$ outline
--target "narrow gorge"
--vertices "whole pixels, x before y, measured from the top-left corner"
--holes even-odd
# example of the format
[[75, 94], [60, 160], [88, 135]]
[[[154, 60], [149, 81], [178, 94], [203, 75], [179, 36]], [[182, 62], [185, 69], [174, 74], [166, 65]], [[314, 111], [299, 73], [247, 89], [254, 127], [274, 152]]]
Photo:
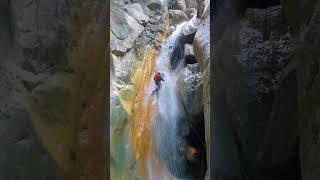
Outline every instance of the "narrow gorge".
[[[110, 134], [111, 148], [111, 179], [128, 179], [132, 178], [153, 180], [174, 179], [209, 179], [208, 166], [208, 160], [209, 128], [205, 118], [209, 118], [208, 105], [204, 106], [205, 99], [209, 99], [208, 84], [203, 84], [208, 82], [208, 72], [204, 72], [208, 66], [210, 42], [209, 35], [210, 31], [209, 27], [210, 1], [177, 1], [176, 6], [169, 1], [162, 1], [111, 1], [111, 27], [110, 32], [111, 36], [110, 49], [112, 58], [111, 87], [111, 130]], [[153, 78], [154, 71], [164, 73], [164, 80], [159, 91], [156, 95], [152, 95], [152, 91], [156, 88]]]

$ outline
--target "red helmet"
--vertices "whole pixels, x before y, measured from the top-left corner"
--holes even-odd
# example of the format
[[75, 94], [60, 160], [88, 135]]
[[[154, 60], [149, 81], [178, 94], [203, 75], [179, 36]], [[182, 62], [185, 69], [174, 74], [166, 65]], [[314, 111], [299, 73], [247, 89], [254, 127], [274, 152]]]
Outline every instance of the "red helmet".
[[159, 76], [160, 73], [158, 72], [156, 72], [154, 76], [154, 79], [155, 81], [158, 80]]

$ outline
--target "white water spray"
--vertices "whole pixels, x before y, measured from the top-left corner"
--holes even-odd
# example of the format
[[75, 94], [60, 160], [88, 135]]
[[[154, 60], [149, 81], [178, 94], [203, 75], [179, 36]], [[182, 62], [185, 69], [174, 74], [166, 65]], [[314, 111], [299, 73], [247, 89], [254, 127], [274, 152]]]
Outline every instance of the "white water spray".
[[[168, 158], [174, 165], [175, 159], [175, 150], [177, 146], [176, 138], [177, 130], [177, 122], [181, 113], [179, 107], [176, 91], [177, 72], [180, 70], [179, 66], [174, 70], [172, 70], [170, 60], [171, 54], [173, 53], [175, 46], [177, 46], [179, 42], [179, 37], [181, 36], [181, 32], [182, 28], [185, 23], [183, 23], [179, 25], [178, 24], [175, 30], [161, 47], [160, 53], [156, 61], [155, 70], [164, 74], [164, 82], [162, 82], [161, 87], [157, 95], [155, 95], [156, 101], [155, 105], [160, 112], [153, 117], [153, 127], [152, 134], [155, 144], [157, 150], [161, 151], [159, 160], [160, 159]], [[156, 177], [153, 172], [158, 171], [150, 166], [152, 156], [151, 158], [150, 154], [147, 159], [148, 169], [148, 180], [168, 179], [172, 179], [172, 175], [168, 174], [168, 176]], [[151, 78], [153, 86], [150, 86], [147, 93], [150, 94], [156, 87], [156, 86]], [[175, 169], [180, 167], [174, 167]]]

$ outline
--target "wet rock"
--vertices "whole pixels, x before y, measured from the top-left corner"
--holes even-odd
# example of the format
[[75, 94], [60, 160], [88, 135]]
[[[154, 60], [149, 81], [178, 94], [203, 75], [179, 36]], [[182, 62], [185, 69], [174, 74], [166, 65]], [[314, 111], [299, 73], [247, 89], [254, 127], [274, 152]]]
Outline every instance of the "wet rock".
[[185, 12], [189, 19], [190, 19], [197, 15], [197, 9], [195, 8], [189, 8], [191, 9], [187, 9], [186, 12]]
[[140, 4], [136, 3], [133, 4], [132, 4], [125, 6], [125, 12], [126, 12], [131, 16], [135, 18], [140, 24], [144, 25], [149, 21], [149, 17], [145, 14]]
[[171, 10], [170, 8], [169, 13], [169, 17], [170, 25], [176, 26], [177, 25], [181, 23], [189, 20], [187, 16], [183, 11], [177, 10]]
[[181, 36], [182, 43], [186, 43], [191, 44], [193, 42], [195, 34], [199, 25], [200, 21], [200, 20], [195, 17], [194, 16], [191, 20], [184, 24], [184, 26], [182, 28], [182, 38]]
[[169, 34], [170, 33], [174, 32], [175, 28], [175, 26], [170, 26], [169, 30]]
[[187, 67], [182, 70], [178, 77], [177, 84], [177, 88], [178, 94], [187, 113], [191, 115], [197, 115], [202, 112], [203, 103], [202, 102], [203, 95], [202, 90], [203, 92], [201, 78], [202, 80], [202, 74], [200, 71], [199, 65], [197, 64], [188, 64]]
[[[201, 138], [202, 133], [196, 134], [194, 132], [188, 124], [184, 116], [186, 116], [181, 114], [176, 121], [176, 127], [178, 127], [178, 134], [177, 131], [173, 129], [173, 125], [167, 122], [173, 122], [162, 119], [161, 115], [156, 116], [154, 120], [156, 129], [154, 129], [155, 143], [156, 149], [158, 153], [160, 158], [165, 162], [166, 166], [171, 173], [177, 178], [202, 178], [204, 175], [206, 170], [205, 153], [203, 146], [199, 140], [199, 136]], [[183, 137], [181, 132], [188, 132], [188, 137]], [[197, 127], [193, 127], [199, 132], [203, 132], [203, 129]], [[163, 133], [165, 129], [167, 133]], [[180, 129], [184, 128], [185, 130]]]
[[[210, 90], [212, 86], [211, 85], [212, 81], [210, 69], [210, 55], [210, 8], [207, 8], [205, 13], [201, 16], [201, 20], [195, 35], [193, 42], [193, 48], [196, 59], [199, 64], [203, 77], [202, 81], [203, 87], [202, 94], [203, 92], [203, 105], [205, 128], [205, 137], [207, 157], [207, 161], [210, 162], [210, 151], [209, 147], [212, 140], [210, 137], [210, 125], [212, 122], [210, 118], [212, 113], [210, 108], [211, 104], [210, 100], [211, 95]], [[208, 3], [207, 7], [210, 7], [210, 1], [205, 1]], [[211, 174], [210, 173], [211, 170], [206, 173]], [[211, 164], [211, 167], [215, 166]]]
[[210, 38], [207, 37], [210, 37], [210, 20], [209, 11], [208, 11], [200, 22], [199, 27], [196, 32], [193, 42], [194, 52], [196, 58], [199, 63], [202, 70], [202, 71], [208, 67], [208, 64], [210, 60]]
[[185, 44], [184, 47], [184, 53], [185, 63], [188, 64], [192, 64], [197, 63], [196, 59], [195, 58], [193, 50], [193, 46], [189, 44]]
[[185, 0], [176, 0], [177, 4], [176, 5], [176, 9], [179, 10], [183, 11], [184, 13], [187, 9]]
[[203, 16], [203, 14], [205, 11], [205, 9], [209, 8], [210, 0], [198, 0], [197, 16], [199, 19]]
[[153, 11], [158, 11], [162, 9], [163, 7], [163, 5], [161, 1], [159, 0], [148, 0], [147, 4], [146, 2], [148, 8]]
[[182, 40], [182, 38], [180, 38], [170, 47], [169, 48], [171, 52], [170, 57], [170, 64], [172, 69], [176, 69], [183, 58], [184, 56], [184, 44]]
[[191, 162], [195, 162], [197, 161], [197, 157], [198, 153], [197, 149], [193, 147], [188, 147], [186, 150], [186, 155], [187, 159]]
[[197, 1], [195, 0], [185, 0], [187, 10], [188, 9], [193, 8], [197, 9], [198, 5]]
[[188, 56], [194, 56], [193, 47], [191, 44], [185, 44], [184, 47], [185, 51], [184, 52], [185, 57]]

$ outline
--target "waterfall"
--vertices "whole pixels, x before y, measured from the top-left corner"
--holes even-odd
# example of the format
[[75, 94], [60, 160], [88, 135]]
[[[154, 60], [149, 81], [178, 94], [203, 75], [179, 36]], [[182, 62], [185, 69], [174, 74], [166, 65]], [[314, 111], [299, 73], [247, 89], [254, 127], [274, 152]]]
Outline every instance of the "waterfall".
[[[182, 99], [181, 88], [180, 86], [182, 82], [181, 78], [187, 67], [184, 58], [184, 50], [185, 44], [191, 44], [194, 34], [186, 35], [184, 27], [189, 28], [190, 26], [187, 21], [176, 26], [173, 32], [168, 19], [163, 24], [162, 31], [159, 31], [155, 36], [158, 42], [152, 42], [146, 48], [138, 46], [134, 50], [132, 58], [137, 58], [132, 69], [133, 71], [128, 85], [124, 86], [117, 85], [115, 91], [119, 88], [119, 98], [121, 106], [128, 116], [128, 124], [129, 148], [125, 149], [130, 156], [126, 159], [127, 165], [118, 165], [121, 169], [120, 176], [114, 176], [115, 179], [130, 179], [134, 177], [139, 179], [154, 180], [178, 180], [174, 177], [185, 178], [197, 177], [201, 172], [201, 159], [192, 155], [201, 151], [197, 144], [197, 139], [195, 140], [193, 132], [189, 126], [191, 121], [185, 109], [185, 103]], [[164, 74], [164, 81], [161, 82], [161, 87], [157, 93], [153, 95], [151, 94], [157, 87], [153, 79], [154, 70]], [[159, 50], [158, 41], [162, 43]], [[190, 23], [195, 19], [195, 15], [189, 22]], [[179, 88], [177, 88], [177, 80], [179, 83]], [[171, 35], [167, 36], [170, 29]], [[166, 0], [159, 1], [167, 3]]]
[[[151, 135], [153, 136], [152, 140], [155, 146], [156, 156], [162, 161], [165, 159], [173, 163], [167, 164], [174, 171], [181, 167], [175, 167], [175, 163], [177, 155], [177, 151], [181, 142], [177, 142], [178, 137], [177, 136], [177, 127], [178, 121], [180, 117], [181, 111], [181, 107], [177, 98], [176, 92], [176, 88], [177, 74], [181, 68], [179, 66], [175, 69], [172, 68], [172, 61], [176, 61], [177, 58], [182, 58], [174, 50], [180, 45], [179, 38], [181, 35], [181, 29], [185, 23], [183, 23], [179, 25], [178, 24], [175, 30], [166, 41], [162, 44], [159, 56], [158, 56], [156, 61], [155, 70], [164, 74], [164, 82], [162, 82], [161, 87], [158, 93], [155, 97], [154, 106], [159, 110], [154, 112], [152, 123], [152, 131]], [[152, 162], [152, 155], [148, 155], [147, 162], [148, 179], [151, 180], [162, 179], [160, 180], [171, 179], [175, 179], [167, 170], [167, 174], [165, 173], [161, 173], [161, 177], [157, 177], [155, 173], [158, 169], [151, 169], [154, 168], [151, 164]], [[150, 94], [157, 86], [152, 82], [150, 87], [147, 90], [147, 94]], [[153, 79], [149, 80], [153, 82]]]

